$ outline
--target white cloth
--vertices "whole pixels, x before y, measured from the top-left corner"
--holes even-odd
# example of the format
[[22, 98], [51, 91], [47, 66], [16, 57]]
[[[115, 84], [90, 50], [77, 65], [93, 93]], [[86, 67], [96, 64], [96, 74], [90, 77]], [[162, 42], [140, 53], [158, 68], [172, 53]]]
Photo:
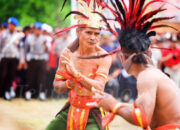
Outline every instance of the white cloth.
[[[25, 42], [26, 49], [25, 50], [27, 62], [28, 61], [32, 60], [30, 59], [41, 60], [46, 60], [47, 62], [48, 58], [48, 53], [51, 47], [51, 45], [49, 41], [46, 39], [49, 39], [45, 36], [41, 34], [40, 36], [36, 36], [35, 34], [29, 34], [27, 37], [26, 41]], [[48, 49], [48, 51], [46, 51], [46, 46]]]
[[19, 46], [20, 40], [21, 40], [23, 36], [22, 33], [19, 33], [15, 31], [16, 32], [10, 33], [9, 30], [5, 30], [1, 32], [3, 33], [2, 34], [0, 38], [0, 52], [2, 59], [3, 57], [8, 58], [20, 58]]
[[180, 68], [177, 69], [179, 70], [173, 71], [170, 67], [166, 67], [164, 71], [165, 73], [169, 74], [172, 79], [179, 88], [180, 88]]
[[[151, 57], [154, 65], [157, 69], [158, 67], [158, 62], [162, 57], [162, 55], [160, 49], [153, 49], [151, 50], [152, 52], [152, 57]], [[152, 45], [156, 47], [158, 46]]]
[[54, 42], [54, 48], [53, 53], [58, 55], [59, 57], [60, 55], [64, 49], [65, 48], [69, 45], [71, 41], [70, 42], [70, 38], [65, 39], [61, 38], [57, 38]]

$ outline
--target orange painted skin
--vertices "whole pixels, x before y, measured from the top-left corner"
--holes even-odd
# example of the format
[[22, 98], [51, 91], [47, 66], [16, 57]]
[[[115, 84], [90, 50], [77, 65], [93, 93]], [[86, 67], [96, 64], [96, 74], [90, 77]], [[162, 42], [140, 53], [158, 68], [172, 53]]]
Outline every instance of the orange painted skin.
[[[80, 74], [84, 80], [83, 79], [80, 83], [84, 89], [80, 90], [72, 81], [69, 81], [70, 85], [74, 86], [74, 90], [77, 95], [82, 96], [92, 96], [93, 94], [91, 91], [91, 87], [93, 86], [97, 89], [103, 92], [105, 84], [108, 80], [106, 79], [101, 76], [96, 76], [95, 79], [90, 78], [89, 75], [92, 71], [94, 69], [98, 70], [95, 72], [99, 72], [108, 75], [108, 74], [112, 59], [111, 56], [99, 59], [91, 59], [93, 60], [85, 59], [80, 59], [77, 57], [89, 56], [105, 54], [108, 53], [102, 49], [99, 45], [100, 39], [100, 29], [91, 28], [85, 27], [87, 28], [78, 28], [77, 31], [77, 35], [79, 39], [79, 45], [78, 49], [74, 52], [72, 52], [68, 49], [66, 48], [61, 55], [58, 69], [59, 71], [64, 72], [68, 71], [72, 76], [77, 77], [79, 73]], [[66, 92], [70, 90], [65, 87], [65, 85], [64, 81], [55, 81], [54, 79], [54, 90], [57, 92]]]

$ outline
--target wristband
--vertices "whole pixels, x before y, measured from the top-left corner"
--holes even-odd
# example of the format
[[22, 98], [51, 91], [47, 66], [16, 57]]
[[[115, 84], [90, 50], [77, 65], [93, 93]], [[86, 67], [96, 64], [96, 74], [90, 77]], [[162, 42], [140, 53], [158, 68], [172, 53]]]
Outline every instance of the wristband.
[[71, 89], [72, 89], [72, 86], [70, 86], [69, 81], [70, 80], [66, 80], [65, 83], [66, 88]]
[[79, 82], [83, 80], [84, 80], [80, 73], [79, 72], [76, 78], [77, 81]]
[[122, 104], [121, 103], [118, 103], [113, 107], [112, 111], [115, 115], [122, 106]]

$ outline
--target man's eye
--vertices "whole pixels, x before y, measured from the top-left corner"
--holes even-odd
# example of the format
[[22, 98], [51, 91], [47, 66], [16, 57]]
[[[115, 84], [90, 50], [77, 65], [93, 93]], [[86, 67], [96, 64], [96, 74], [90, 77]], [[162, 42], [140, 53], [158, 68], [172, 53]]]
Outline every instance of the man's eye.
[[91, 32], [86, 32], [87, 34], [91, 34]]
[[101, 35], [99, 33], [95, 33], [96, 36]]

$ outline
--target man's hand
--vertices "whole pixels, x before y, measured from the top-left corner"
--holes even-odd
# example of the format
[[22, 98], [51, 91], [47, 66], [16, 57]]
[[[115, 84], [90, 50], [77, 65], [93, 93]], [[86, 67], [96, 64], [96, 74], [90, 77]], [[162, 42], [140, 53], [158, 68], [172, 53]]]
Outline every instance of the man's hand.
[[111, 111], [111, 105], [116, 103], [117, 102], [118, 102], [114, 97], [109, 94], [103, 92], [94, 88], [95, 87], [92, 87], [92, 91], [94, 94], [93, 98], [101, 101], [99, 102], [101, 103], [96, 104], [98, 103], [88, 103], [85, 105], [90, 106], [99, 107], [103, 107], [103, 109], [107, 111]]
[[67, 52], [68, 50], [68, 54], [64, 55], [61, 55], [61, 62], [66, 65], [66, 67], [67, 71], [73, 75], [75, 77], [77, 77], [78, 73], [78, 72], [74, 66], [73, 61], [72, 63], [70, 56], [71, 58], [71, 53], [68, 49]]
[[24, 65], [20, 63], [21, 64], [18, 64], [17, 68], [18, 70], [22, 70]]

